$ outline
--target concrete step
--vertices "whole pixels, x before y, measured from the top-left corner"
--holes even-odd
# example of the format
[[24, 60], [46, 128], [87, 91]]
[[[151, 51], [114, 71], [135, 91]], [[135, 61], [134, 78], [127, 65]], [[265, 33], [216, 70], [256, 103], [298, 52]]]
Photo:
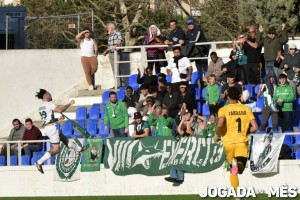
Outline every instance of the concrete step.
[[91, 91], [86, 89], [80, 90], [77, 91], [77, 95], [78, 95], [77, 97], [92, 96], [98, 96], [103, 94], [104, 92], [109, 90], [117, 92], [116, 91], [118, 90], [114, 89], [98, 89], [97, 87], [97, 90], [93, 90]]
[[73, 97], [69, 98], [69, 102], [70, 101], [73, 99], [75, 102], [74, 106], [85, 106], [92, 105], [96, 103], [101, 103], [102, 101], [102, 96], [98, 95], [99, 96], [89, 96], [77, 97]]

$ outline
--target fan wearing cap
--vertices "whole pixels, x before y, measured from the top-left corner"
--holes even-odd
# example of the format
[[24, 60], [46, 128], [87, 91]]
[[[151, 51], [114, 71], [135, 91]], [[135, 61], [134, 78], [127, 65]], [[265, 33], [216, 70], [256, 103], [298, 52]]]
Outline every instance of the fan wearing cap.
[[142, 118], [143, 118], [140, 112], [135, 112], [134, 115], [135, 124], [134, 128], [134, 132], [131, 137], [137, 139], [143, 138], [149, 136], [150, 131], [150, 127], [147, 121], [143, 121]]
[[283, 23], [281, 26], [281, 34], [277, 35], [276, 30], [274, 27], [270, 27], [267, 33], [267, 36], [263, 37], [264, 29], [264, 28], [261, 24], [259, 27], [259, 31], [257, 35], [257, 40], [258, 45], [263, 46], [264, 46], [264, 52], [265, 68], [266, 74], [271, 73], [271, 72], [275, 73], [277, 78], [278, 78], [279, 74], [278, 68], [274, 67], [274, 62], [276, 59], [278, 51], [279, 51], [284, 47], [282, 46], [288, 42], [288, 36], [286, 28], [286, 24]]
[[[166, 38], [162, 36], [161, 33], [160, 29], [155, 25], [151, 25], [149, 28], [149, 34], [145, 37], [144, 44], [147, 45], [160, 45], [164, 44], [165, 39]], [[154, 47], [152, 48], [147, 48], [147, 60], [164, 59], [165, 59], [164, 48], [162, 47]], [[166, 62], [162, 61], [158, 61], [154, 62], [148, 62], [148, 67], [152, 69], [152, 71], [155, 63], [155, 70], [156, 74], [160, 73], [161, 69], [161, 67], [165, 67], [166, 66]]]
[[276, 88], [274, 92], [273, 99], [274, 102], [277, 102], [279, 122], [281, 126], [282, 132], [293, 130], [293, 103], [295, 96], [293, 88], [288, 84], [287, 80], [287, 76], [284, 74], [280, 74], [279, 77], [279, 84]]
[[299, 95], [300, 93], [300, 88], [299, 84], [300, 84], [299, 80], [300, 66], [300, 53], [297, 49], [297, 47], [295, 44], [291, 43], [290, 45], [289, 43], [289, 50], [288, 54], [285, 55], [284, 59], [281, 64], [281, 67], [286, 71], [287, 77], [289, 83], [293, 88], [295, 92]]
[[[186, 31], [185, 44], [207, 42], [207, 40], [204, 34], [204, 32], [201, 28], [201, 27], [196, 25], [196, 21], [192, 18], [188, 18], [186, 22], [188, 31]], [[197, 55], [197, 57], [207, 57], [210, 49], [209, 45], [200, 45], [202, 46], [197, 46], [195, 47], [199, 53], [201, 55]], [[207, 70], [208, 65], [207, 60], [206, 60], [200, 59], [202, 60], [196, 60], [196, 65], [197, 71], [202, 72], [206, 72]], [[191, 54], [192, 55], [196, 53], [195, 48]]]
[[74, 104], [75, 102], [76, 101], [72, 100], [67, 104], [63, 106], [57, 106], [52, 102], [52, 98], [51, 94], [47, 91], [43, 89], [40, 89], [40, 90], [36, 95], [37, 98], [42, 100], [42, 104], [39, 108], [39, 113], [43, 122], [45, 133], [49, 138], [52, 145], [52, 149], [44, 154], [35, 164], [39, 172], [44, 173], [43, 169], [42, 168], [42, 163], [49, 159], [53, 156], [59, 153], [59, 151], [60, 141], [61, 141], [67, 146], [70, 148], [74, 149], [78, 152], [80, 152], [84, 151], [87, 147], [87, 146], [80, 147], [74, 143], [68, 140], [64, 135], [60, 133], [59, 129], [57, 129], [55, 122], [58, 120], [54, 118], [54, 112], [60, 113], [64, 112], [67, 108]]

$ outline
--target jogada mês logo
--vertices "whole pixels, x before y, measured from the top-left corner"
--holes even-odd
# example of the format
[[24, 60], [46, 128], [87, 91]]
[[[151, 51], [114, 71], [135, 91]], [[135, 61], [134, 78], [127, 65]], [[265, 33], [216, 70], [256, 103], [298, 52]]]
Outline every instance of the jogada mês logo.
[[265, 190], [256, 190], [252, 187], [238, 187], [236, 192], [233, 187], [228, 187], [230, 188], [224, 187], [205, 187], [204, 192], [199, 194], [200, 197], [204, 198], [208, 197], [213, 198], [217, 197], [226, 198], [230, 197], [239, 198], [246, 198], [253, 197], [255, 198], [257, 194], [267, 194], [269, 198], [270, 197], [291, 198], [297, 197], [298, 193], [297, 194], [298, 188], [296, 187], [290, 187], [286, 185], [281, 185], [283, 186], [273, 187], [269, 187]]

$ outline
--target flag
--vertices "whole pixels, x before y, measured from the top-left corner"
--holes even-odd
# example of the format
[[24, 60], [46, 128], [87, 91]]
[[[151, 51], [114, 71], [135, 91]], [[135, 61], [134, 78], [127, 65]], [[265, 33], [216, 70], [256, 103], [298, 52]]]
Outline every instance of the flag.
[[78, 132], [79, 133], [85, 138], [92, 138], [92, 136], [83, 128], [73, 120], [72, 120], [62, 113], [61, 113], [63, 117], [67, 118], [71, 123], [73, 125], [74, 129], [76, 129]]
[[86, 140], [88, 147], [89, 148], [85, 150], [83, 154], [83, 157], [81, 167], [81, 171], [83, 172], [100, 171], [100, 167], [102, 156], [102, 149], [103, 143], [102, 138], [97, 138], [95, 139], [88, 139]]

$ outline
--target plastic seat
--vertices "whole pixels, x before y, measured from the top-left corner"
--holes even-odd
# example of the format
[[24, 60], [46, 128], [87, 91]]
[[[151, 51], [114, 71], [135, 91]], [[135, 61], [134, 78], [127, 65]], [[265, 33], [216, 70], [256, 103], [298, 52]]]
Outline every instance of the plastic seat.
[[253, 96], [253, 86], [250, 84], [246, 84], [245, 87], [245, 89], [249, 91], [250, 95], [250, 98], [254, 97]]
[[294, 144], [300, 145], [300, 135], [295, 135], [295, 143]]
[[299, 112], [300, 108], [300, 97], [297, 97], [296, 102], [296, 108]]
[[52, 156], [50, 160], [51, 165], [55, 165], [55, 162], [56, 156]]
[[170, 75], [166, 75], [166, 79], [168, 83], [169, 81], [171, 84], [172, 80], [172, 76]]
[[22, 166], [25, 165], [30, 165], [30, 156], [28, 155], [24, 155], [21, 157], [22, 161]]
[[[32, 157], [31, 160], [31, 165], [34, 165], [36, 161], [37, 162], [42, 156], [40, 155], [36, 155]], [[43, 164], [44, 164], [44, 163], [43, 162]]]
[[93, 121], [89, 123], [88, 122], [86, 129], [88, 133], [94, 136], [97, 134], [97, 122]]
[[77, 108], [76, 113], [76, 120], [81, 121], [85, 121], [87, 118], [87, 108], [83, 106], [84, 107], [81, 107]]
[[128, 79], [128, 85], [134, 88], [134, 87], [138, 86], [136, 87], [139, 87], [139, 84], [137, 82], [137, 78], [138, 74], [132, 74]]
[[99, 107], [97, 106], [92, 106], [89, 111], [89, 118], [90, 120], [94, 120], [98, 121], [100, 118], [100, 105]]
[[125, 92], [127, 87], [126, 86], [123, 86], [119, 87], [119, 89], [120, 91], [124, 91]]
[[259, 98], [257, 101], [257, 107], [263, 109], [264, 107], [264, 99], [263, 98]]
[[69, 120], [67, 121], [62, 125], [62, 129], [61, 130], [62, 132], [67, 138], [72, 137], [73, 131], [73, 127], [70, 121]]
[[200, 88], [194, 88], [195, 90], [195, 100], [200, 100], [201, 98], [200, 92]]
[[10, 156], [10, 166], [17, 166], [18, 164], [18, 156]]
[[197, 102], [197, 113], [200, 113], [201, 111], [201, 103], [199, 102]]
[[108, 90], [108, 91], [103, 92], [102, 97], [102, 105], [107, 103], [109, 100], [109, 93], [113, 91]]
[[99, 125], [99, 135], [103, 138], [108, 137], [110, 135], [109, 130], [108, 128], [108, 131], [105, 131], [104, 121], [103, 123], [102, 121]]
[[101, 111], [101, 115], [100, 119], [103, 120], [104, 120], [104, 119], [106, 112], [106, 107], [102, 107]]
[[198, 86], [198, 79], [199, 81], [201, 77], [200, 72], [196, 71], [197, 72], [193, 72], [191, 78], [191, 84]]
[[285, 135], [283, 143], [284, 144], [290, 145], [293, 144], [293, 136], [291, 135]]
[[[78, 138], [83, 138], [83, 136], [77, 131], [75, 127], [73, 127], [74, 129], [74, 136], [76, 136]], [[85, 127], [85, 122], [79, 122], [78, 125], [84, 129]]]
[[6, 160], [5, 156], [0, 156], [0, 166], [6, 166]]
[[268, 127], [272, 127], [272, 115], [270, 115], [268, 121]]
[[207, 116], [209, 116], [210, 115], [209, 106], [208, 104], [204, 103], [203, 102], [202, 109], [202, 115]]
[[300, 148], [298, 148], [295, 153], [295, 158], [298, 160], [300, 160]]
[[[253, 97], [257, 97], [258, 92], [260, 89], [259, 90], [260, 84], [259, 84], [255, 86], [254, 90]], [[262, 93], [259, 98], [261, 99], [265, 98], [264, 97], [263, 93]]]
[[120, 90], [116, 92], [117, 96], [118, 101], [119, 100], [123, 100], [125, 96], [125, 90]]
[[204, 88], [202, 88], [201, 97], [201, 99], [205, 99], [206, 97], [206, 87]]

